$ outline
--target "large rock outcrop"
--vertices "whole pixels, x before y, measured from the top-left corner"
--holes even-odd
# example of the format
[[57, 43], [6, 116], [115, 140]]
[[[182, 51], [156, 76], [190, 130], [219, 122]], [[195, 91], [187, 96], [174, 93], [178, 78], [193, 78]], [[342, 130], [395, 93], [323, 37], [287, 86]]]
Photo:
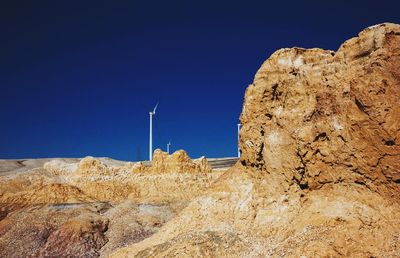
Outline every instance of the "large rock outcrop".
[[154, 235], [134, 245], [121, 249], [112, 255], [116, 257], [174, 257], [178, 256], [275, 257], [337, 257], [398, 257], [400, 252], [400, 208], [398, 196], [400, 192], [400, 101], [400, 26], [395, 24], [381, 24], [365, 29], [356, 37], [345, 42], [336, 52], [319, 49], [283, 49], [276, 52], [262, 65], [246, 92], [241, 119], [240, 145], [242, 156], [237, 165], [218, 179], [206, 193], [192, 201], [176, 218], [170, 221]]
[[273, 54], [259, 69], [252, 84], [247, 88], [241, 119], [243, 125], [240, 136], [241, 162], [245, 167], [255, 167], [276, 177], [282, 187], [287, 188], [294, 183], [302, 189], [312, 190], [321, 188], [326, 184], [360, 184], [370, 189], [389, 196], [398, 193], [400, 180], [400, 101], [400, 52], [399, 29], [397, 25], [388, 24], [367, 28], [356, 38], [346, 41], [337, 52], [327, 51], [319, 49], [282, 49]]

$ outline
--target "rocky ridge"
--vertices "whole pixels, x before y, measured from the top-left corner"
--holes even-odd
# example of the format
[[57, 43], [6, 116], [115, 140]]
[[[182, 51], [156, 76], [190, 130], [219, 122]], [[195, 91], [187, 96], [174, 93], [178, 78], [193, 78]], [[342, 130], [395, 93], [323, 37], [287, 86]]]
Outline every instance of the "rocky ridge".
[[[143, 240], [156, 232], [186, 206], [191, 199], [201, 194], [203, 190], [221, 175], [221, 171], [212, 172], [205, 158], [193, 162], [183, 150], [169, 156], [159, 150], [155, 152], [155, 165], [139, 169], [136, 163], [115, 161], [109, 159], [88, 157], [78, 160], [63, 159], [16, 162], [3, 161], [5, 172], [0, 178], [0, 257], [90, 257], [107, 256], [118, 248]], [[8, 173], [9, 168], [18, 169], [18, 173]], [[162, 155], [162, 159], [157, 159], [158, 155]], [[154, 167], [161, 168], [158, 172]]]
[[347, 41], [335, 52], [319, 49], [307, 49], [295, 48], [279, 50], [266, 60], [257, 73], [252, 84], [247, 88], [241, 118], [240, 147], [242, 155], [236, 166], [224, 174], [202, 195], [196, 198], [180, 213], [149, 238], [115, 252], [111, 257], [202, 257], [206, 256], [237, 257], [398, 257], [400, 253], [399, 199], [400, 187], [400, 143], [400, 25], [385, 23], [364, 29], [358, 36]]

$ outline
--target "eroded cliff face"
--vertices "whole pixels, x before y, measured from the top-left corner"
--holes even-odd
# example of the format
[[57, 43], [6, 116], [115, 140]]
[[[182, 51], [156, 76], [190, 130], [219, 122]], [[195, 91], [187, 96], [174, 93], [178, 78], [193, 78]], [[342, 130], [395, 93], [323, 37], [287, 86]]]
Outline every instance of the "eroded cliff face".
[[273, 54], [259, 69], [252, 84], [247, 88], [241, 118], [242, 128], [240, 136], [241, 162], [245, 167], [253, 167], [277, 177], [284, 189], [288, 189], [292, 184], [296, 184], [302, 189], [312, 190], [321, 188], [326, 184], [358, 184], [388, 196], [398, 193], [400, 178], [400, 136], [400, 56], [400, 31], [397, 25], [387, 24], [366, 29], [357, 37], [347, 41], [335, 52], [318, 49], [282, 49]]
[[242, 156], [236, 166], [227, 172], [202, 195], [195, 199], [175, 218], [162, 227], [158, 233], [134, 245], [118, 250], [112, 257], [129, 257], [135, 255], [139, 257], [198, 257], [209, 256], [232, 257], [298, 257], [302, 256], [313, 257], [399, 257], [400, 219], [399, 193], [400, 161], [400, 26], [395, 24], [381, 24], [365, 29], [356, 37], [345, 42], [336, 52], [317, 49], [283, 49], [276, 52], [262, 65], [246, 92], [241, 119], [240, 145]]

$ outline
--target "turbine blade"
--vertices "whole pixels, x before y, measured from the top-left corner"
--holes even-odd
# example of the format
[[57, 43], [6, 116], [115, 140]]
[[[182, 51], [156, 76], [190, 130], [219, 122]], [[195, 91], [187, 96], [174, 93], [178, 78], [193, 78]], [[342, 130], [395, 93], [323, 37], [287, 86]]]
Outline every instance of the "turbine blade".
[[157, 102], [156, 106], [154, 108], [153, 113], [155, 114], [157, 108], [159, 103]]

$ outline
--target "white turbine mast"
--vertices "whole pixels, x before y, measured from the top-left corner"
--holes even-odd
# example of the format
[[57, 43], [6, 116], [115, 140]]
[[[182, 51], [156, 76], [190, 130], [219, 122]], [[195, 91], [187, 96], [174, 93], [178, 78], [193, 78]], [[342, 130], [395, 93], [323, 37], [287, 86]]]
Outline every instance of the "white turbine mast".
[[170, 150], [171, 142], [170, 140], [167, 144], [167, 153], [170, 154]]
[[237, 148], [238, 158], [240, 158], [240, 152], [239, 141], [240, 129], [241, 125], [239, 122], [237, 125], [237, 141], [238, 143]]
[[153, 115], [157, 114], [156, 113], [156, 110], [158, 106], [158, 103], [157, 103], [153, 110], [149, 112], [150, 117], [150, 121], [149, 136], [149, 160], [152, 161], [153, 148], [152, 143], [152, 121]]

